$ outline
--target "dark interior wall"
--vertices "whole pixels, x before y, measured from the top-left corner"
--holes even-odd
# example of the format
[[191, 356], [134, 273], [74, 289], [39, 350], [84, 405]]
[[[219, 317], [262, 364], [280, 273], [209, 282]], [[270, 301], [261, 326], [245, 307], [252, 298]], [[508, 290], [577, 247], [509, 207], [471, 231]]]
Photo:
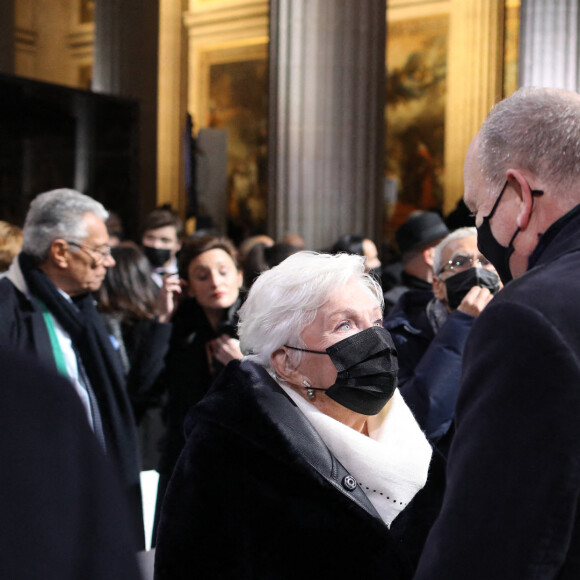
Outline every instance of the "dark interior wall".
[[41, 192], [60, 187], [76, 188], [102, 202], [107, 208], [120, 214], [129, 235], [135, 235], [138, 227], [134, 208], [139, 206], [139, 188], [138, 130], [139, 120], [138, 103], [134, 100], [111, 97], [8, 75], [0, 75], [0, 219], [21, 225], [31, 200]]
[[14, 48], [15, 44], [14, 29], [15, 12], [14, 11], [14, 0], [3, 0], [0, 4], [0, 72], [13, 74], [14, 70]]
[[139, 105], [139, 132], [138, 137], [139, 159], [139, 170], [138, 187], [140, 203], [133, 208], [132, 219], [140, 223], [145, 215], [155, 207], [157, 198], [157, 145], [159, 14], [159, 0], [99, 0], [95, 6], [95, 29], [93, 90], [97, 92], [136, 100]]

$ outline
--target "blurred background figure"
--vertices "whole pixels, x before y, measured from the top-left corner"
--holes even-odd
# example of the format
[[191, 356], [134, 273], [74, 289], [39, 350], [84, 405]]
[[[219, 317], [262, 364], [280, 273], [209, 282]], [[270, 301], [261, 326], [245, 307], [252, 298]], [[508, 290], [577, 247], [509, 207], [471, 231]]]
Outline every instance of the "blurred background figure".
[[386, 292], [384, 296], [385, 302], [385, 313], [386, 315], [403, 293], [411, 289], [424, 290], [431, 290], [433, 275], [433, 265], [434, 247], [450, 232], [440, 215], [434, 212], [418, 211], [411, 213], [403, 225], [398, 228], [395, 235], [403, 266], [403, 270], [401, 274], [401, 284], [395, 286]]
[[[238, 245], [238, 260], [239, 266], [243, 273], [243, 284], [244, 288], [249, 288], [254, 280], [263, 269], [263, 255], [262, 248], [274, 245], [275, 241], [270, 236], [264, 235], [255, 235], [245, 239]], [[257, 246], [260, 246], [260, 249], [253, 249]]]
[[284, 242], [280, 242], [268, 247], [264, 248], [264, 258], [267, 269], [270, 269], [276, 266], [290, 256], [300, 251], [300, 247]]
[[255, 235], [242, 240], [238, 247], [238, 257], [239, 263], [242, 267], [246, 258], [246, 257], [254, 245], [260, 243], [264, 244], [265, 246], [269, 246], [274, 245], [275, 241], [269, 236], [265, 235]]
[[156, 469], [159, 459], [159, 441], [163, 433], [162, 408], [162, 394], [154, 392], [153, 386], [163, 367], [163, 360], [168, 348], [171, 326], [168, 322], [170, 314], [163, 309], [167, 302], [160, 299], [160, 292], [151, 277], [151, 269], [147, 259], [139, 247], [133, 244], [125, 243], [112, 249], [111, 253], [116, 262], [115, 266], [108, 270], [103, 284], [97, 294], [98, 307], [110, 333], [116, 340], [122, 360], [127, 383], [127, 389], [132, 405], [138, 430], [143, 471]]
[[384, 320], [383, 325], [391, 334], [396, 345], [399, 358], [399, 387], [402, 394], [428, 439], [446, 455], [452, 436], [452, 425], [460, 382], [463, 352], [468, 335], [475, 320], [500, 288], [500, 281], [494, 267], [477, 249], [477, 232], [475, 228], [462, 228], [449, 234], [436, 246], [433, 259], [434, 276], [431, 290], [410, 290], [403, 294]]
[[6, 272], [10, 266], [14, 257], [20, 253], [22, 245], [23, 234], [21, 228], [17, 226], [4, 221], [0, 221], [0, 273]]
[[109, 216], [106, 221], [106, 225], [109, 235], [109, 246], [114, 247], [118, 245], [125, 240], [124, 228], [122, 218], [118, 213], [114, 212], [109, 212]]
[[152, 267], [152, 277], [158, 287], [162, 288], [164, 281], [164, 276], [176, 274], [178, 270], [176, 255], [180, 248], [184, 231], [181, 219], [173, 212], [169, 206], [163, 206], [152, 211], [146, 218], [143, 226], [142, 243], [143, 250]]
[[243, 270], [243, 278], [244, 282], [243, 286], [246, 291], [250, 288], [256, 278], [263, 272], [277, 265], [289, 256], [299, 251], [299, 248], [290, 244], [281, 242], [270, 246], [262, 243], [258, 243], [253, 246], [246, 257]]
[[179, 273], [184, 283], [184, 296], [173, 316], [173, 328], [163, 370], [157, 381], [157, 388], [168, 395], [165, 413], [166, 427], [161, 446], [161, 457], [158, 468], [160, 474], [157, 504], [157, 513], [160, 508], [166, 486], [185, 441], [183, 431], [184, 420], [189, 409], [203, 398], [217, 374], [230, 360], [242, 358], [237, 337], [237, 311], [241, 304], [240, 288], [242, 284], [242, 274], [238, 267], [236, 250], [232, 242], [225, 237], [203, 236], [185, 241], [179, 255]]
[[347, 234], [340, 237], [333, 245], [330, 251], [334, 254], [343, 253], [358, 255], [366, 257], [365, 266], [366, 272], [371, 272], [379, 281], [381, 277], [381, 262], [378, 256], [378, 252], [376, 246], [373, 241], [360, 235]]
[[0, 480], [0, 513], [2, 517], [0, 532], [0, 577], [4, 579], [33, 580], [108, 580], [113, 579], [140, 580], [136, 557], [137, 547], [134, 542], [124, 498], [118, 480], [87, 422], [83, 406], [66, 379], [57, 375], [50, 367], [42, 366], [34, 356], [3, 347], [0, 351], [0, 365], [2, 369], [2, 403], [0, 407], [0, 463], [4, 475]]
[[402, 281], [401, 279], [403, 270], [403, 266], [397, 244], [388, 240], [384, 240], [381, 247], [382, 264], [381, 275], [381, 283], [384, 293], [386, 293], [395, 286], [401, 285]]
[[300, 235], [295, 233], [287, 233], [283, 238], [281, 242], [285, 244], [288, 244], [298, 248], [300, 250], [304, 250], [306, 246], [304, 238]]

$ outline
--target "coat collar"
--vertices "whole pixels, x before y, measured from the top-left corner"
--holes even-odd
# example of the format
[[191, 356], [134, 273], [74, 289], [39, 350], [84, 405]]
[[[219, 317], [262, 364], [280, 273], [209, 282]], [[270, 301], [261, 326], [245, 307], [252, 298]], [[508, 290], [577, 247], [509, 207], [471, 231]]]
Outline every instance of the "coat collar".
[[6, 275], [6, 279], [7, 277], [17, 289], [29, 299], [30, 299], [30, 292], [27, 284], [25, 280], [21, 269], [19, 259], [18, 255], [12, 262]]
[[[347, 497], [374, 518], [383, 523], [378, 513], [358, 484], [353, 485], [354, 479], [344, 467], [331, 453], [316, 430], [303, 414], [263, 367], [251, 361], [244, 360], [230, 363], [225, 372], [215, 384], [209, 398], [220, 396], [220, 390], [229, 384], [234, 389], [243, 389], [258, 407], [259, 415], [267, 419], [292, 448], [292, 452], [303, 460], [338, 491]], [[222, 420], [229, 420], [222, 415]], [[247, 416], [244, 423], [248, 424]]]
[[580, 249], [580, 205], [578, 205], [551, 225], [541, 237], [536, 247], [529, 258], [528, 266], [528, 270], [537, 265], [553, 261], [563, 255]]

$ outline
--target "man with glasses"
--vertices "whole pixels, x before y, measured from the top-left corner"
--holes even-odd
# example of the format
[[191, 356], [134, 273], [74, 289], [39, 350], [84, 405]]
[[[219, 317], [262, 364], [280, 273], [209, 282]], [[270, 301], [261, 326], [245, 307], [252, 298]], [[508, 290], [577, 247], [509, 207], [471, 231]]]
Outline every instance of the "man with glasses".
[[397, 348], [399, 364], [399, 389], [428, 438], [443, 454], [447, 454], [452, 435], [452, 426], [461, 374], [461, 359], [466, 339], [473, 323], [499, 289], [500, 282], [494, 268], [477, 248], [477, 234], [475, 228], [461, 228], [446, 236], [435, 248], [433, 258], [434, 275], [431, 290], [411, 290], [404, 294], [384, 320], [383, 325], [391, 334]]
[[[54, 369], [67, 379], [83, 405], [86, 419], [103, 451], [115, 466], [126, 489], [132, 515], [136, 540], [141, 544], [143, 539], [137, 442], [131, 408], [127, 397], [120, 360], [94, 304], [93, 293], [101, 286], [107, 269], [115, 265], [108, 244], [109, 239], [105, 223], [108, 214], [101, 204], [89, 197], [72, 190], [60, 189], [41, 194], [32, 201], [24, 223], [22, 252], [14, 260], [5, 278], [0, 281], [0, 345], [32, 354], [43, 364]], [[54, 417], [54, 421], [64, 421], [67, 417]]]
[[465, 202], [475, 217], [479, 249], [494, 265], [506, 286], [475, 321], [464, 351], [462, 378], [456, 413], [456, 430], [448, 461], [448, 484], [442, 510], [428, 538], [415, 579], [477, 580], [565, 579], [580, 578], [580, 111], [580, 94], [554, 89], [522, 88], [493, 108], [469, 148], [465, 164]]

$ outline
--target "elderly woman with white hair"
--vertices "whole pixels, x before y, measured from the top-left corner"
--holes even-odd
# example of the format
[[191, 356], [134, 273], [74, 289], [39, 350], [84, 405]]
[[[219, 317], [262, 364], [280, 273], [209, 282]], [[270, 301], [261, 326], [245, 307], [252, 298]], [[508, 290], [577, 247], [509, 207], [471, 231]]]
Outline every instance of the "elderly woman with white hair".
[[258, 277], [240, 311], [239, 334], [244, 360], [229, 363], [204, 399], [191, 410], [186, 425], [187, 443], [174, 472], [164, 502], [157, 542], [156, 579], [199, 578], [411, 578], [424, 540], [440, 506], [444, 476], [440, 458], [435, 455], [397, 389], [397, 355], [390, 335], [382, 326], [382, 289], [364, 269], [364, 257], [344, 254], [333, 255], [299, 252]]

